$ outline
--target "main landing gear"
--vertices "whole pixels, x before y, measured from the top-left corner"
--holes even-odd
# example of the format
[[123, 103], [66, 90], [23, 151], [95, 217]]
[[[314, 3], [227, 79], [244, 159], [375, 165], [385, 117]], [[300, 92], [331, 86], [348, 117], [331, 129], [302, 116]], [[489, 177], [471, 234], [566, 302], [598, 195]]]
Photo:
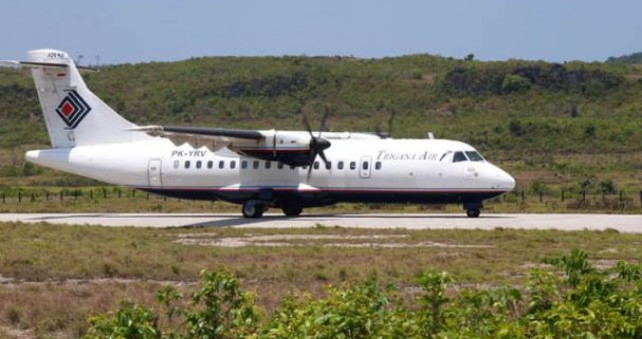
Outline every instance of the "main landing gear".
[[300, 215], [303, 209], [302, 207], [296, 204], [286, 204], [282, 206], [283, 213], [287, 216], [290, 217], [295, 217]]
[[[243, 203], [242, 208], [242, 213], [245, 218], [258, 218], [262, 217], [263, 213], [267, 211], [268, 207], [267, 203], [260, 200], [250, 200]], [[295, 203], [289, 203], [282, 206], [283, 213], [289, 217], [294, 217], [299, 216], [302, 212], [303, 208], [299, 205]]]
[[249, 200], [251, 201], [246, 201], [242, 206], [242, 213], [245, 218], [260, 218], [267, 209], [267, 206], [263, 203], [259, 202], [261, 201]]

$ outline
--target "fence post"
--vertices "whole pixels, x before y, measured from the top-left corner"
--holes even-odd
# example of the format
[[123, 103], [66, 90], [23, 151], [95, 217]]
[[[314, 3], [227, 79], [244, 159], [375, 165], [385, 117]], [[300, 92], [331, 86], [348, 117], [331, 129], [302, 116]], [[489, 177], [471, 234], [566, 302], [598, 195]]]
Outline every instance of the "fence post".
[[522, 189], [521, 194], [522, 202], [526, 201], [525, 200], [525, 193]]
[[585, 203], [586, 203], [586, 190], [583, 190], [582, 193], [582, 202]]
[[62, 202], [64, 198], [64, 192], [62, 191], [60, 191], [60, 201]]
[[542, 203], [543, 201], [543, 192], [540, 191], [539, 194], [539, 202]]
[[135, 196], [136, 191], [134, 190], [132, 190], [132, 198], [136, 197]]
[[22, 199], [22, 195], [20, 190], [18, 193], [18, 202], [20, 203]]
[[91, 189], [90, 192], [90, 200], [93, 200], [93, 189]]
[[623, 191], [619, 191], [619, 200], [621, 204], [623, 201]]
[[106, 188], [103, 187], [103, 198], [106, 199], [107, 197], [107, 192]]
[[119, 189], [117, 190], [118, 194], [118, 198], [121, 198], [121, 190]]
[[565, 198], [565, 192], [563, 189], [561, 192], [561, 201], [564, 202]]
[[640, 198], [641, 208], [642, 206], [642, 191], [640, 191], [639, 196], [640, 194]]
[[50, 200], [49, 199], [49, 192], [47, 191], [45, 191], [46, 201]]
[[35, 193], [32, 192], [31, 195], [31, 202], [35, 202], [36, 198], [35, 197]]
[[77, 200], [78, 196], [78, 190], [74, 190], [74, 200]]
[[6, 203], [6, 197], [4, 192], [3, 191], [2, 196], [3, 204]]

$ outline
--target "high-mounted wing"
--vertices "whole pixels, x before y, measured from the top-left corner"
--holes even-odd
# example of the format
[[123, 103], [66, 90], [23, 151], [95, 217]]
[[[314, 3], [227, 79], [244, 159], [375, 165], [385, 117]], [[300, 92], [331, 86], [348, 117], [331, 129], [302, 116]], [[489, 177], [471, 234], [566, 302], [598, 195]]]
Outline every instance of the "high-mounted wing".
[[271, 161], [275, 161], [294, 166], [306, 166], [313, 162], [315, 155], [330, 147], [330, 142], [320, 137], [301, 131], [285, 131], [267, 130], [263, 131], [236, 129], [189, 127], [163, 126], [152, 125], [137, 127], [130, 130], [145, 132], [153, 136], [159, 136], [168, 138], [177, 146], [187, 143], [196, 148], [205, 147], [212, 151], [216, 151], [225, 147], [241, 155]]
[[195, 148], [206, 147], [212, 151], [216, 151], [224, 147], [236, 145], [246, 145], [250, 146], [259, 142], [265, 138], [264, 134], [258, 131], [253, 130], [231, 129], [211, 128], [167, 126], [152, 125], [133, 128], [130, 130], [144, 132], [150, 135], [164, 137], [169, 139], [177, 146], [187, 143]]

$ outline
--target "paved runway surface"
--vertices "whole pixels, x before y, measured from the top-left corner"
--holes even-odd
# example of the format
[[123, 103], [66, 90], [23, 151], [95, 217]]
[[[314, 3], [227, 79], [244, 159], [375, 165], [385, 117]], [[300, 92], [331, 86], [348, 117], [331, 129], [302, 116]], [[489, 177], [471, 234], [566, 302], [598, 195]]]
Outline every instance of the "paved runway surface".
[[0, 214], [0, 221], [19, 221], [27, 223], [42, 222], [61, 224], [97, 225], [108, 226], [165, 227], [250, 227], [273, 228], [329, 226], [372, 228], [444, 229], [493, 229], [498, 227], [524, 229], [599, 230], [610, 228], [629, 233], [642, 233], [642, 215], [571, 214], [483, 214], [478, 218], [469, 218], [459, 214], [307, 214], [297, 218], [288, 218], [280, 214], [268, 214], [259, 219], [245, 219], [237, 214], [127, 214], [118, 213], [67, 214]]

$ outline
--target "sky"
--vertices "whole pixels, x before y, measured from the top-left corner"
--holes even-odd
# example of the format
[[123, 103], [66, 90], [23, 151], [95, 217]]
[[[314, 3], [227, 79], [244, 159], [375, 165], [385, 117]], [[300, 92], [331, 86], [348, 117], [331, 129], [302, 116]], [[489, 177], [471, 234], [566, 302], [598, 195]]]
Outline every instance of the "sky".
[[0, 0], [0, 59], [23, 59], [27, 49], [52, 48], [66, 51], [74, 57], [83, 56], [81, 64], [108, 64], [171, 61], [204, 56], [229, 56], [338, 55], [365, 58], [378, 58], [423, 53], [462, 58], [472, 52], [478, 60], [526, 59], [558, 62], [574, 60], [603, 61], [610, 56], [618, 56], [642, 51], [642, 1], [636, 0], [422, 0], [317, 0], [233, 0], [227, 1], [197, 0]]

